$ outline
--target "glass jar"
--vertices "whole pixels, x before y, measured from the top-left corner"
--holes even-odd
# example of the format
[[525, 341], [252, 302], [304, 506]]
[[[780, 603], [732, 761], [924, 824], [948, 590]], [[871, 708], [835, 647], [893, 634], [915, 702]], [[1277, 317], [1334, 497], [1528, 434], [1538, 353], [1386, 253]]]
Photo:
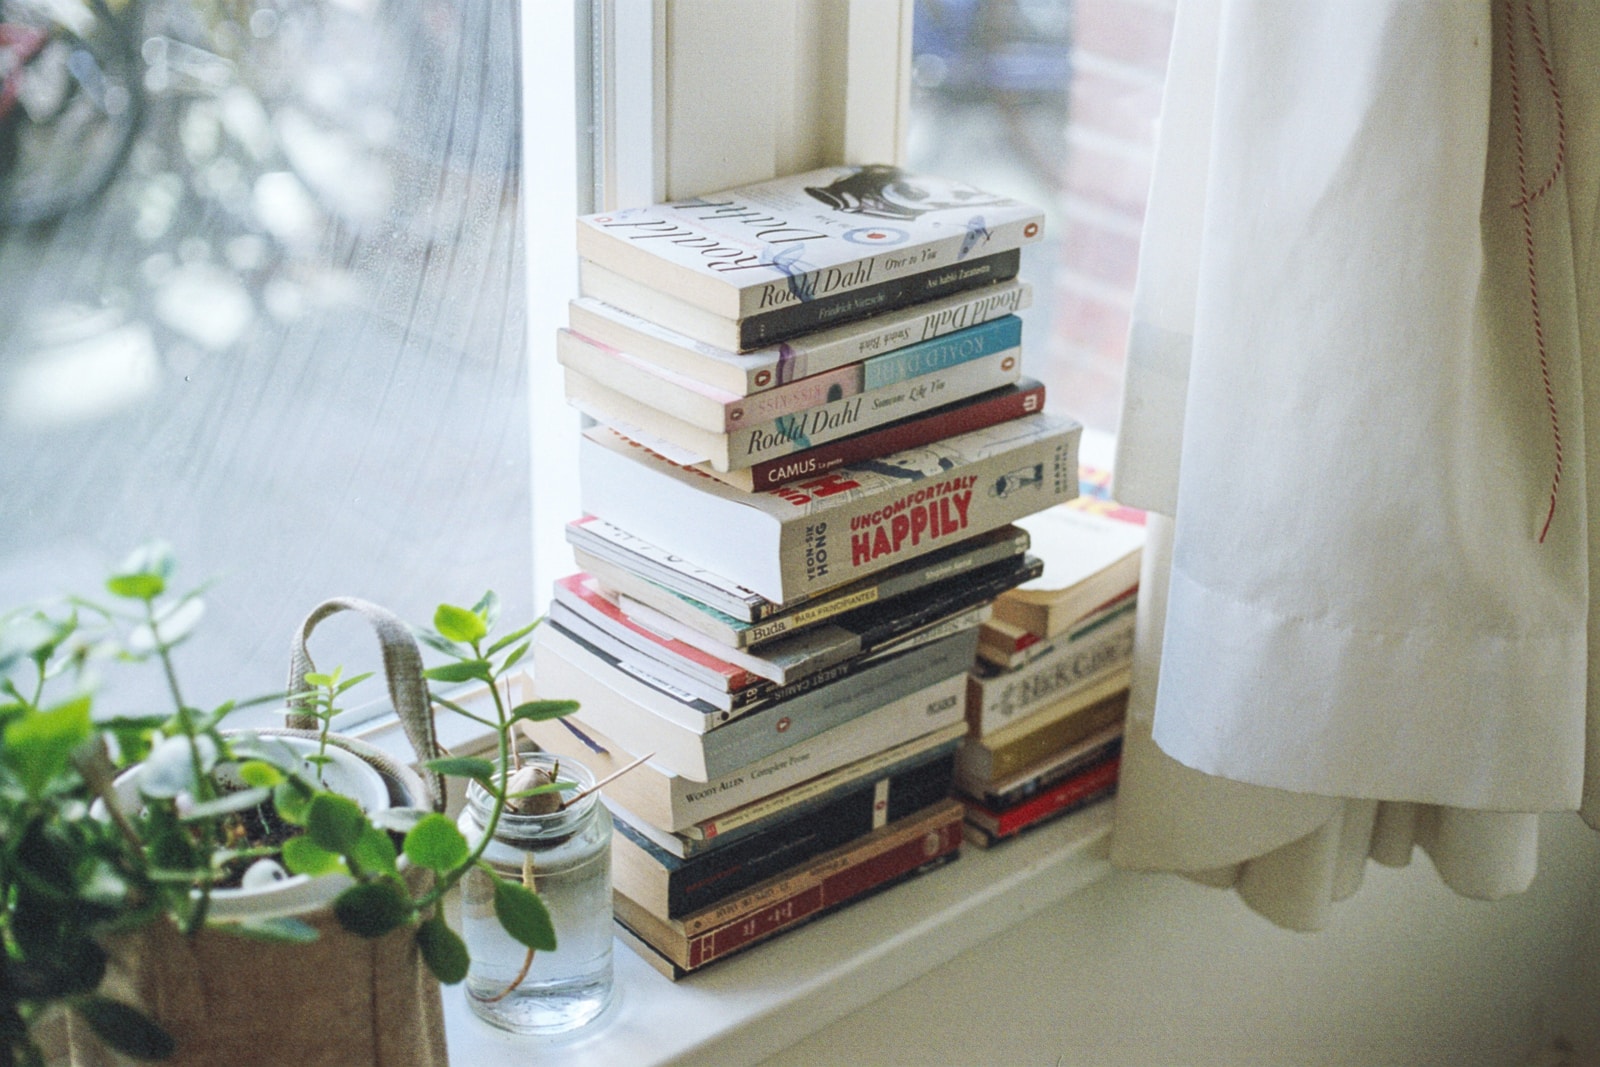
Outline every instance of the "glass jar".
[[[525, 884], [540, 896], [551, 914], [557, 949], [532, 953], [504, 931], [495, 915], [491, 880], [483, 870], [474, 870], [461, 883], [461, 926], [472, 963], [464, 985], [472, 1011], [496, 1027], [524, 1034], [555, 1034], [584, 1025], [604, 1011], [612, 996], [611, 816], [594, 791], [565, 808], [547, 814], [521, 815], [506, 809], [482, 858], [503, 878]], [[471, 783], [458, 825], [470, 842], [479, 842], [492, 810], [492, 799], [478, 783]], [[557, 779], [578, 782], [577, 793], [594, 785], [594, 775], [579, 763], [538, 752], [524, 755], [522, 763], [543, 767]]]

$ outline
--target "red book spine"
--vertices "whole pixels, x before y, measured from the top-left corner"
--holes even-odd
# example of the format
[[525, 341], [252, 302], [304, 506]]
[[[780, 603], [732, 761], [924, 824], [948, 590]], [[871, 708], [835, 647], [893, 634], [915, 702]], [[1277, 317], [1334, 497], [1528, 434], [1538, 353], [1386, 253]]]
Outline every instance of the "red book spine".
[[826, 908], [853, 898], [957, 850], [961, 840], [961, 819], [958, 815], [948, 823], [876, 856], [827, 876], [818, 883], [762, 910], [689, 939], [687, 971], [698, 968], [764, 937], [793, 925]]
[[1004, 837], [1015, 833], [1057, 810], [1068, 807], [1117, 782], [1120, 765], [1120, 755], [1065, 780], [1053, 787], [1028, 799], [1016, 807], [998, 814], [980, 808], [994, 825], [990, 829], [995, 837]]
[[800, 477], [812, 476], [833, 468], [923, 445], [949, 437], [983, 428], [1040, 411], [1044, 404], [1044, 386], [1036, 380], [1026, 379], [1016, 387], [996, 395], [941, 409], [928, 415], [908, 419], [789, 455], [761, 462], [750, 468], [754, 491], [770, 489]]

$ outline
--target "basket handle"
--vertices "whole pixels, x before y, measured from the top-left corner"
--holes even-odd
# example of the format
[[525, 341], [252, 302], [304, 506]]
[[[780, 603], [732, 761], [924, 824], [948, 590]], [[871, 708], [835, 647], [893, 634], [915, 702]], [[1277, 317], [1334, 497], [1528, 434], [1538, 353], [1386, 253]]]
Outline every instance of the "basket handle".
[[[420, 765], [438, 755], [435, 726], [419, 648], [409, 628], [400, 618], [378, 605], [356, 598], [343, 597], [326, 600], [311, 611], [297, 630], [291, 646], [288, 692], [292, 694], [306, 692], [305, 677], [316, 670], [306, 646], [311, 632], [325, 618], [343, 611], [352, 611], [364, 617], [378, 637], [390, 699]], [[288, 728], [314, 730], [321, 726], [308, 709], [306, 697], [288, 701], [287, 724]], [[418, 768], [435, 811], [444, 811], [445, 795], [441, 776], [424, 765]]]

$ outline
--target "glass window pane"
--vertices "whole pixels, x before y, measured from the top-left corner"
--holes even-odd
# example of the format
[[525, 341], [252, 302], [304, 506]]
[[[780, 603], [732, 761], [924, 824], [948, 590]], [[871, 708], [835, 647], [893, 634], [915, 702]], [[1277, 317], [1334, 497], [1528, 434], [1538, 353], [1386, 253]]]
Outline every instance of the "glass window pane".
[[[181, 656], [192, 703], [209, 704], [282, 686], [292, 628], [323, 597], [348, 594], [379, 602], [420, 624], [440, 599], [468, 603], [493, 586], [513, 619], [532, 612], [524, 268], [518, 197], [517, 4], [453, 0], [0, 0], [0, 455], [0, 608], [62, 590], [94, 592], [107, 567], [147, 537], [174, 544], [185, 583], [216, 579], [202, 631]], [[376, 646], [359, 626], [332, 620], [311, 646], [320, 666], [377, 669]], [[107, 706], [154, 704], [154, 680], [112, 694]]]
[[1049, 408], [1073, 416], [1092, 429], [1114, 432], [1121, 401], [1121, 373], [1154, 136], [1173, 18], [1173, 0], [917, 0], [915, 7], [913, 80], [909, 156], [912, 167], [946, 173], [1035, 203], [1047, 210], [1046, 239], [1024, 258], [1023, 277], [1034, 285], [1034, 305], [1026, 317], [1024, 371], [1046, 382]]

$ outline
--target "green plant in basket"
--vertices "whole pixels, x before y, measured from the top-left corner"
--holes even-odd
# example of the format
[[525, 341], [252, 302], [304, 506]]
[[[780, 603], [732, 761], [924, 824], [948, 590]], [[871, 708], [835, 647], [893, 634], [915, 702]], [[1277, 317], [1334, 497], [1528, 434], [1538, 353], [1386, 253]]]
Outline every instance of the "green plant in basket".
[[[182, 1058], [183, 1036], [170, 1033], [134, 1000], [107, 990], [120, 940], [164, 924], [185, 940], [234, 933], [242, 955], [259, 942], [308, 947], [322, 935], [306, 913], [280, 907], [256, 916], [237, 907], [237, 897], [271, 897], [283, 886], [328, 885], [337, 927], [364, 938], [411, 934], [428, 969], [446, 984], [461, 981], [469, 965], [467, 948], [442, 917], [441, 899], [479, 863], [483, 843], [469, 842], [450, 818], [429, 809], [363, 803], [337, 774], [378, 776], [329, 730], [339, 700], [361, 679], [335, 671], [306, 675], [307, 689], [202, 708], [189, 702], [180, 684], [175, 654], [205, 614], [200, 591], [173, 592], [173, 553], [157, 544], [137, 550], [106, 582], [107, 602], [73, 597], [0, 615], [0, 1064], [42, 1065], [62, 1013], [116, 1051], [140, 1059]], [[434, 701], [495, 729], [500, 762], [446, 757], [428, 762], [431, 771], [473, 779], [495, 798], [494, 812], [571, 787], [558, 781], [523, 790], [514, 784], [510, 732], [520, 719], [557, 717], [576, 708], [572, 702], [547, 701], [511, 706], [501, 685], [526, 652], [531, 625], [494, 639], [497, 600], [490, 594], [470, 609], [441, 605], [425, 640], [451, 659], [427, 674], [439, 682], [480, 681], [492, 692], [492, 719], [439, 696]], [[111, 718], [93, 715], [98, 677], [127, 668], [158, 671], [170, 707], [157, 713]], [[544, 903], [526, 886], [503, 880], [495, 885], [496, 915], [507, 933], [532, 951], [554, 948], [555, 936]], [[237, 708], [288, 699], [313, 710], [320, 729], [313, 741], [224, 727]]]

